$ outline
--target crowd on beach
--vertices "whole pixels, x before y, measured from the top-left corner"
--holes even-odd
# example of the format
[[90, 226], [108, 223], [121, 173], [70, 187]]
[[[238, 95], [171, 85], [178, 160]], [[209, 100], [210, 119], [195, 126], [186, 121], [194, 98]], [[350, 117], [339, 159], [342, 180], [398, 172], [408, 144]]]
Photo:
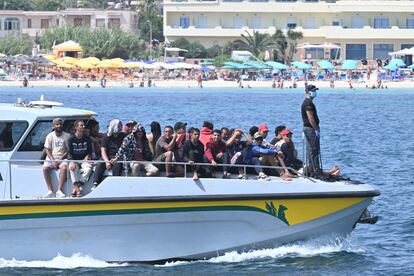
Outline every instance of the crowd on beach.
[[[268, 142], [269, 128], [264, 124], [251, 127], [248, 132], [238, 128], [232, 129], [225, 127], [216, 130], [212, 122], [204, 121], [201, 130], [195, 127], [187, 128], [187, 124], [182, 122], [176, 122], [174, 126], [168, 125], [164, 127], [162, 133], [160, 124], [154, 120], [150, 125], [152, 129], [147, 133], [143, 125], [132, 120], [123, 125], [120, 120], [115, 119], [110, 122], [106, 133], [99, 133], [99, 123], [93, 119], [87, 121], [77, 120], [66, 134], [63, 130], [63, 120], [57, 117], [53, 122], [53, 131], [46, 136], [44, 150], [46, 157], [43, 168], [45, 179], [49, 190], [46, 197], [66, 197], [62, 190], [66, 177], [67, 169], [74, 185], [72, 196], [81, 196], [81, 186], [93, 176], [94, 188], [101, 183], [108, 171], [115, 176], [126, 174], [134, 176], [157, 176], [161, 171], [165, 171], [165, 177], [177, 177], [184, 176], [185, 171], [184, 164], [192, 171], [192, 177], [195, 181], [200, 177], [217, 177], [217, 171], [222, 178], [231, 178], [231, 174], [235, 174], [240, 179], [248, 179], [248, 173], [255, 173], [260, 180], [270, 180], [268, 174], [280, 177], [284, 180], [289, 181], [296, 177], [303, 166], [303, 162], [299, 158], [292, 139], [293, 132], [282, 125], [276, 127], [273, 139]], [[59, 183], [56, 195], [53, 191], [50, 173], [52, 169], [60, 169]], [[101, 162], [78, 162], [81, 160], [101, 160]], [[243, 165], [252, 165], [246, 171]], [[273, 167], [264, 169], [267, 165]], [[338, 175], [339, 170], [334, 169]]]

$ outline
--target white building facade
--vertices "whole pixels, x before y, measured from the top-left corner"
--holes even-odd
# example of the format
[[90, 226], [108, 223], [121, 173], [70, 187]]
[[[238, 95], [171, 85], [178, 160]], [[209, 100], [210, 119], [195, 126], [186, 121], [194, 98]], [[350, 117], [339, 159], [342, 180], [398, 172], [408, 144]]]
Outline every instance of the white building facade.
[[44, 31], [51, 28], [68, 25], [77, 26], [84, 26], [92, 29], [109, 28], [118, 27], [125, 31], [130, 31], [138, 35], [138, 12], [130, 10], [106, 10], [84, 9], [68, 9], [59, 11], [18, 11], [0, 10], [0, 37], [4, 37], [8, 35], [21, 34], [27, 34], [32, 37], [40, 34]]
[[[388, 53], [406, 48], [414, 47], [414, 1], [352, 1], [346, 0], [330, 1], [304, 0], [300, 1], [290, 0], [190, 0], [164, 0], [164, 34], [167, 40], [172, 41], [183, 36], [190, 41], [197, 41], [208, 47], [219, 45], [223, 45], [227, 42], [239, 39], [242, 33], [257, 31], [272, 34], [278, 29], [286, 30], [291, 29], [302, 32], [304, 37], [301, 43], [321, 44], [327, 42], [341, 46], [339, 59], [380, 59], [389, 58]], [[299, 51], [299, 58], [336, 58], [336, 50], [322, 49], [317, 48]]]

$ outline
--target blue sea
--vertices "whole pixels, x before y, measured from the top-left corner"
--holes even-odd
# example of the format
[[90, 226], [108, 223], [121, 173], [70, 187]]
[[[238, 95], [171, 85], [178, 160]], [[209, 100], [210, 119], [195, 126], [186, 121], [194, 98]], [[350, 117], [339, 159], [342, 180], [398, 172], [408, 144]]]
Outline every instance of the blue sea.
[[[341, 89], [321, 89], [315, 101], [321, 123], [321, 144], [324, 169], [338, 163], [344, 175], [376, 186], [382, 193], [369, 209], [381, 218], [376, 225], [359, 225], [349, 237], [342, 239], [314, 240], [243, 253], [232, 252], [207, 260], [184, 262], [174, 262], [158, 265], [130, 263], [114, 264], [85, 255], [59, 256], [47, 261], [33, 261], [2, 259], [0, 254], [0, 274], [53, 274], [111, 274], [126, 275], [166, 273], [181, 274], [244, 274], [319, 275], [414, 275], [414, 206], [413, 202], [414, 186], [414, 91], [407, 89], [361, 90]], [[0, 102], [15, 102], [18, 97], [28, 100], [37, 100], [43, 94], [47, 100], [62, 102], [65, 106], [87, 109], [98, 112], [97, 119], [101, 124], [101, 131], [104, 132], [109, 120], [118, 118], [125, 122], [131, 119], [141, 122], [148, 129], [151, 121], [156, 120], [163, 126], [180, 121], [187, 122], [189, 126], [201, 127], [203, 120], [211, 120], [217, 129], [223, 127], [248, 129], [251, 125], [267, 124], [271, 130], [282, 123], [292, 130], [297, 149], [302, 157], [301, 120], [300, 107], [304, 97], [303, 89], [232, 89], [124, 88], [10, 88], [2, 87], [0, 91]]]

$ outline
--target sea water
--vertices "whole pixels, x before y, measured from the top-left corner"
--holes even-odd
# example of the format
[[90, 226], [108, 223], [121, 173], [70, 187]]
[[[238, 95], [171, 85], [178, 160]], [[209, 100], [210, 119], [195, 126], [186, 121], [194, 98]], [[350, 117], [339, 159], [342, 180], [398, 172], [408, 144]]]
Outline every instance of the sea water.
[[[59, 256], [47, 261], [6, 260], [0, 257], [0, 274], [51, 274], [82, 273], [87, 274], [108, 273], [115, 274], [160, 273], [189, 274], [198, 273], [295, 274], [395, 275], [414, 274], [414, 214], [413, 210], [414, 178], [414, 92], [409, 89], [389, 89], [379, 90], [357, 89], [321, 89], [315, 101], [321, 123], [321, 149], [324, 169], [339, 164], [344, 175], [373, 185], [383, 193], [373, 201], [370, 210], [381, 218], [376, 225], [359, 225], [349, 237], [307, 241], [242, 253], [232, 252], [206, 260], [168, 263], [155, 265], [130, 263], [108, 263], [80, 253], [72, 256]], [[269, 138], [273, 138], [273, 130], [277, 125], [284, 124], [293, 131], [293, 139], [301, 157], [302, 153], [301, 118], [300, 107], [304, 97], [303, 89], [233, 89], [123, 88], [15, 88], [4, 88], [0, 89], [0, 102], [15, 102], [19, 97], [25, 100], [38, 100], [42, 94], [46, 100], [62, 102], [68, 107], [82, 108], [95, 111], [103, 133], [110, 119], [118, 118], [125, 122], [132, 119], [141, 122], [148, 131], [151, 121], [156, 120], [163, 126], [180, 121], [187, 122], [188, 126], [201, 127], [204, 120], [211, 120], [217, 129], [223, 127], [248, 129], [251, 125], [267, 124], [270, 129]]]

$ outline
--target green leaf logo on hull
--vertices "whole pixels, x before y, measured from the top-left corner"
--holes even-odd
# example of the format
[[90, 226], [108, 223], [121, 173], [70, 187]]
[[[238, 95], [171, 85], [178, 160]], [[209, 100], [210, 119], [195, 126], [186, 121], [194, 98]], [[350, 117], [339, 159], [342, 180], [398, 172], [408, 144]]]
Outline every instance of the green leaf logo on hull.
[[290, 225], [285, 215], [285, 211], [289, 209], [285, 206], [280, 204], [278, 208], [275, 207], [272, 201], [270, 202], [266, 202], [265, 205], [267, 212], [271, 215], [279, 219], [284, 222], [288, 225]]

